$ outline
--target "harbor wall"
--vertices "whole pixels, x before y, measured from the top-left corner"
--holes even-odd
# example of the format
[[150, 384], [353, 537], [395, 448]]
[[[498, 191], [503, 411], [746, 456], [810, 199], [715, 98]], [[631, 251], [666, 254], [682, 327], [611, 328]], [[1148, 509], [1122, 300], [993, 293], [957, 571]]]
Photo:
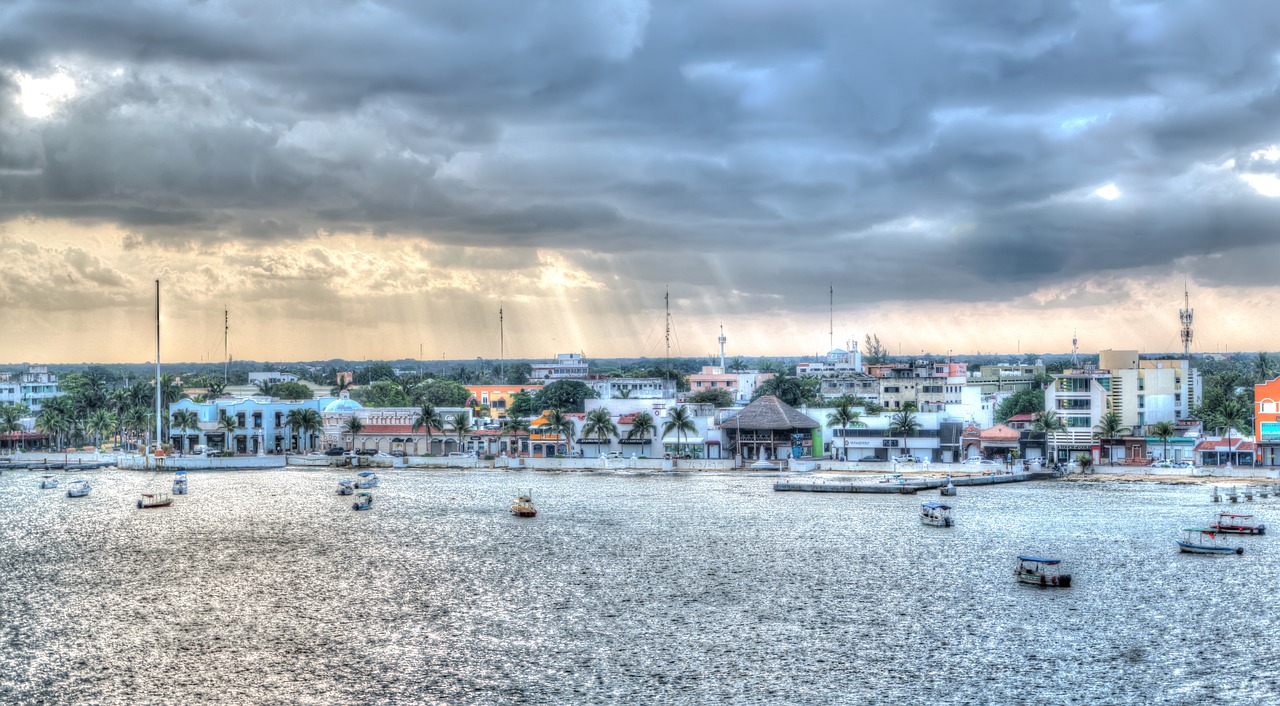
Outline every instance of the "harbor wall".
[[286, 464], [285, 456], [203, 457], [194, 456], [182, 457], [163, 457], [159, 459], [140, 455], [121, 455], [117, 460], [117, 466], [121, 469], [159, 471], [190, 470], [247, 470], [284, 468]]

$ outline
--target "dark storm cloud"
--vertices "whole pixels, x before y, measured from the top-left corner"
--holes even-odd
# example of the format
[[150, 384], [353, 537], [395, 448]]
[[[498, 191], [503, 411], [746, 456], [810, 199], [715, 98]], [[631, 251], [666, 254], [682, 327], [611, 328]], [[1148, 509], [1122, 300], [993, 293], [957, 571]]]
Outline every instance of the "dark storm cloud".
[[[320, 229], [372, 234], [418, 234], [437, 242], [483, 247], [556, 249], [621, 295], [650, 292], [656, 283], [761, 294], [738, 299], [742, 308], [819, 308], [814, 282], [837, 282], [855, 301], [1010, 298], [1094, 272], [1119, 275], [1264, 248], [1273, 241], [1278, 205], [1241, 182], [1240, 174], [1274, 174], [1276, 162], [1250, 156], [1280, 139], [1280, 6], [1273, 2], [1185, 3], [941, 0], [932, 3], [738, 0], [437, 3], [93, 2], [9, 2], [0, 13], [0, 170], [0, 216], [32, 215], [118, 223], [146, 242], [199, 238], [296, 239]], [[16, 108], [19, 73], [42, 77], [60, 68], [76, 81], [77, 93], [50, 118], [29, 118]], [[1092, 191], [1114, 181], [1122, 197], [1106, 202]]]

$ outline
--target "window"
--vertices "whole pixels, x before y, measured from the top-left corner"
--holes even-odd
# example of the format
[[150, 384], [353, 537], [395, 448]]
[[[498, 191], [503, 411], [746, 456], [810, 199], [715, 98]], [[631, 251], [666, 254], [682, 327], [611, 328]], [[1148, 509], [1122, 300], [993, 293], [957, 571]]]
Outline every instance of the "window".
[[884, 393], [898, 393], [901, 389], [897, 386], [890, 386], [884, 388]]
[[245, 429], [246, 417], [245, 413], [241, 412], [236, 414], [236, 422], [237, 428]]

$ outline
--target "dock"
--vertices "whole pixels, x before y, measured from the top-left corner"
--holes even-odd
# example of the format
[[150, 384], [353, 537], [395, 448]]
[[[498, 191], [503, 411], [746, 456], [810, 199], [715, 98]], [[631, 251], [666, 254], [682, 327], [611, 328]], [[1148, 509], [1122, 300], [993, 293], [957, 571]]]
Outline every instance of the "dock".
[[[783, 478], [775, 482], [773, 490], [781, 492], [819, 492], [842, 493], [899, 494], [914, 494], [922, 490], [938, 489], [947, 485], [948, 478], [928, 478], [906, 479], [893, 482], [867, 481], [826, 480], [821, 478], [805, 477], [803, 478]], [[967, 476], [961, 477], [952, 477], [948, 480], [954, 487], [989, 485], [1050, 479], [1054, 474], [1047, 472], [1021, 473]]]

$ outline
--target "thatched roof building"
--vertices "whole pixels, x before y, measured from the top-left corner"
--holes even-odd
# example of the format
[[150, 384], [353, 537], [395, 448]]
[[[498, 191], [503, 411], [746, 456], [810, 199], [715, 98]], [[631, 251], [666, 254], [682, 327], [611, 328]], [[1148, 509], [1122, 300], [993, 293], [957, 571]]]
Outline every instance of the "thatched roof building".
[[821, 428], [821, 424], [774, 396], [762, 396], [745, 407], [736, 415], [727, 418], [720, 424], [730, 440], [731, 453], [742, 453], [744, 459], [777, 459], [789, 454], [793, 447], [793, 435], [803, 434], [807, 437], [812, 430]]

